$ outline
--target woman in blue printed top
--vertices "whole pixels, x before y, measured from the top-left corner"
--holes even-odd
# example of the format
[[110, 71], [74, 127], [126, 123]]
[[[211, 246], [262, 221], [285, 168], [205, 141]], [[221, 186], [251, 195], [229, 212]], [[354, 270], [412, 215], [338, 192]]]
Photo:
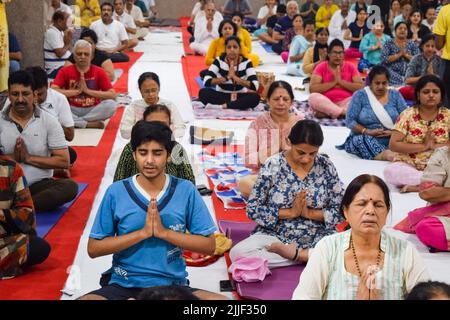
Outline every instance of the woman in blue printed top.
[[307, 262], [311, 250], [319, 240], [326, 235], [336, 232], [336, 225], [342, 221], [342, 217], [339, 213], [339, 207], [343, 194], [343, 185], [332, 162], [326, 155], [318, 154], [319, 149], [323, 142], [323, 134], [319, 124], [311, 120], [299, 120], [291, 130], [288, 141], [292, 148], [274, 155], [268, 159], [260, 170], [247, 204], [247, 216], [258, 224], [251, 236], [235, 245], [229, 253], [232, 260], [240, 256], [247, 257], [259, 257], [268, 260], [269, 268]]
[[[225, 41], [225, 53], [213, 61], [204, 79], [205, 88], [202, 88], [199, 93], [199, 99], [207, 108], [218, 109], [239, 109], [241, 110], [254, 108], [258, 105], [260, 98], [256, 91], [258, 88], [258, 81], [251, 61], [244, 57], [240, 53], [241, 49], [240, 39], [235, 36], [230, 36]], [[216, 87], [216, 89], [210, 88], [211, 85]]]
[[415, 42], [407, 39], [408, 30], [406, 22], [400, 22], [395, 25], [395, 38], [388, 40], [382, 48], [381, 60], [381, 64], [388, 68], [390, 75], [390, 84], [396, 86], [400, 86], [404, 84], [404, 78], [408, 65], [414, 56], [420, 53], [419, 49]]
[[339, 149], [344, 149], [349, 153], [353, 154], [363, 159], [372, 160], [388, 160], [392, 161], [395, 154], [389, 150], [389, 140], [394, 124], [401, 112], [407, 108], [406, 102], [398, 91], [393, 89], [388, 89], [389, 77], [389, 71], [383, 66], [377, 66], [373, 67], [368, 76], [369, 82], [369, 86], [357, 91], [352, 98], [346, 116], [346, 126], [352, 131], [343, 145], [336, 147]]

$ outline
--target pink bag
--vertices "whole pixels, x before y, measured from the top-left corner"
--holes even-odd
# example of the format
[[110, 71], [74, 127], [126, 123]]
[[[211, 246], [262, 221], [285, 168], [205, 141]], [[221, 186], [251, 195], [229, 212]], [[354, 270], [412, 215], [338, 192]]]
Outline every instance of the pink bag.
[[237, 256], [234, 261], [229, 268], [229, 272], [231, 272], [234, 280], [238, 282], [243, 282], [241, 281], [250, 282], [256, 282], [265, 280], [266, 275], [270, 275], [271, 273], [268, 267], [268, 260], [258, 257], [247, 257]]
[[415, 228], [416, 233], [421, 242], [432, 249], [429, 251], [450, 251], [450, 217], [436, 216], [430, 216], [432, 217], [427, 217], [418, 222]]

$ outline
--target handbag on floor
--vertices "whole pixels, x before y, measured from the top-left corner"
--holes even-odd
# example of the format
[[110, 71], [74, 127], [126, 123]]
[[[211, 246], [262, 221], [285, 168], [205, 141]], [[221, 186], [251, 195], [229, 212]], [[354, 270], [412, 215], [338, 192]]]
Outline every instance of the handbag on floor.
[[275, 74], [272, 72], [261, 72], [257, 71], [256, 74], [259, 85], [257, 92], [259, 94], [262, 101], [266, 101], [267, 97], [268, 90], [270, 86], [275, 80]]
[[190, 144], [207, 145], [212, 144], [227, 145], [231, 143], [234, 136], [233, 131], [219, 130], [194, 126], [190, 126]]

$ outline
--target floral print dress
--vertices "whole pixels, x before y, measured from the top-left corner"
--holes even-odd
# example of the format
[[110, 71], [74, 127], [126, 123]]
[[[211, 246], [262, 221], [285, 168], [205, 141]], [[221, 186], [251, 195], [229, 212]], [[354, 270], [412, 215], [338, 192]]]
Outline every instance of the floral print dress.
[[[445, 107], [440, 107], [439, 111], [436, 117], [433, 121], [426, 121], [421, 118], [418, 107], [410, 107], [401, 113], [393, 129], [405, 135], [405, 142], [415, 144], [420, 144], [424, 142], [427, 132], [432, 131], [434, 135], [434, 142], [437, 144], [447, 143], [449, 139], [450, 117], [450, 110]], [[394, 161], [401, 161], [410, 164], [420, 171], [424, 170], [433, 152], [431, 149], [427, 151], [418, 153], [404, 154], [400, 153], [395, 157]]]
[[[339, 178], [335, 167], [328, 157], [320, 154], [316, 156], [313, 166], [304, 179], [299, 177], [288, 163], [284, 152], [270, 157], [261, 169], [247, 204], [247, 216], [256, 222], [257, 226], [253, 233], [259, 232], [276, 237], [284, 243], [296, 242], [299, 248], [313, 248], [318, 241], [326, 235], [336, 232], [336, 227], [344, 218], [339, 212], [339, 208], [344, 192], [343, 184]], [[309, 208], [322, 210], [324, 215], [324, 222], [318, 222], [300, 217], [292, 219], [279, 219], [279, 209], [291, 208], [297, 194], [303, 190], [307, 191], [307, 203]]]

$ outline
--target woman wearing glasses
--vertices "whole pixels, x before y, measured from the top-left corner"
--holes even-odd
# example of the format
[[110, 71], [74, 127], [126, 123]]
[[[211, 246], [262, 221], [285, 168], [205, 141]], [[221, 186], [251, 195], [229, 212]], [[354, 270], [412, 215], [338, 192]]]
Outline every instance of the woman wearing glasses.
[[315, 112], [316, 117], [329, 117], [333, 118], [344, 117], [352, 95], [356, 91], [363, 88], [363, 82], [356, 67], [352, 64], [344, 61], [344, 44], [338, 39], [334, 39], [330, 44], [328, 48], [328, 60], [321, 63], [314, 69], [311, 79], [310, 86], [310, 93], [309, 102], [310, 106]]

